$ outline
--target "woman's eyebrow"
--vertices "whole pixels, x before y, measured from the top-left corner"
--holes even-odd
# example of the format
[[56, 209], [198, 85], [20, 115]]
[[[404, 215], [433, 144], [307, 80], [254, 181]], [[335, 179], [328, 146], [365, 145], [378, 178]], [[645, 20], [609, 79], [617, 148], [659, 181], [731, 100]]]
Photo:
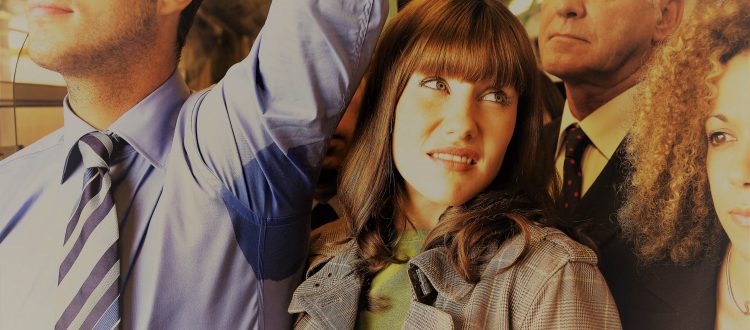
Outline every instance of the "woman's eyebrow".
[[724, 122], [728, 122], [728, 121], [727, 117], [723, 114], [720, 113], [718, 114], [713, 115], [709, 118], [715, 118]]

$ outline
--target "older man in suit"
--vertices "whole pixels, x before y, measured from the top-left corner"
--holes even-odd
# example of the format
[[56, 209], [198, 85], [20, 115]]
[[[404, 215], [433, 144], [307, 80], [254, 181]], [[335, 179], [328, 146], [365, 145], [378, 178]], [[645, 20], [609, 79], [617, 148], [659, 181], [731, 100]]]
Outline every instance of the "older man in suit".
[[555, 151], [555, 164], [561, 187], [561, 214], [594, 241], [600, 253], [599, 266], [607, 281], [618, 306], [624, 329], [700, 329], [713, 328], [716, 264], [708, 263], [683, 267], [665, 264], [645, 265], [639, 263], [631, 244], [623, 234], [617, 222], [617, 215], [622, 199], [618, 189], [626, 177], [628, 169], [623, 159], [623, 141], [633, 123], [638, 79], [655, 47], [677, 28], [683, 18], [684, 0], [545, 0], [541, 10], [540, 49], [543, 69], [563, 79], [568, 98], [561, 118], [545, 127], [550, 149]]

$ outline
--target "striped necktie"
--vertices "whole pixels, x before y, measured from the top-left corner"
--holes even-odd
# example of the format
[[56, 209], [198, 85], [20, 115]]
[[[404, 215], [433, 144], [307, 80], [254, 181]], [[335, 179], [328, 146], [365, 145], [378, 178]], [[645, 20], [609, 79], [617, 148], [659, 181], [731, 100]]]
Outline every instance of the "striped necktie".
[[59, 307], [63, 311], [54, 329], [111, 329], [119, 327], [121, 319], [120, 312], [120, 260], [118, 243], [119, 239], [119, 226], [113, 196], [112, 182], [109, 170], [109, 161], [119, 139], [101, 132], [93, 132], [82, 137], [77, 143], [85, 169], [83, 193], [67, 225], [63, 246], [63, 258], [59, 268], [58, 287]]

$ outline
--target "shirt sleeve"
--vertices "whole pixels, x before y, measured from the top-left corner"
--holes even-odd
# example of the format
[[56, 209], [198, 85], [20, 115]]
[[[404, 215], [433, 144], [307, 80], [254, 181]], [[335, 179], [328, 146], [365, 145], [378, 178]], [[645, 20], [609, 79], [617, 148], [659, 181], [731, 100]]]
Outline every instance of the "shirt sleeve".
[[312, 195], [326, 144], [367, 66], [388, 10], [388, 0], [274, 0], [265, 24], [246, 59], [232, 67], [222, 81], [187, 102], [192, 114], [195, 140], [203, 163], [239, 202], [263, 219], [283, 219], [309, 212]]
[[594, 263], [569, 261], [547, 280], [535, 297], [523, 322], [521, 329], [621, 329], [618, 311], [604, 278]]

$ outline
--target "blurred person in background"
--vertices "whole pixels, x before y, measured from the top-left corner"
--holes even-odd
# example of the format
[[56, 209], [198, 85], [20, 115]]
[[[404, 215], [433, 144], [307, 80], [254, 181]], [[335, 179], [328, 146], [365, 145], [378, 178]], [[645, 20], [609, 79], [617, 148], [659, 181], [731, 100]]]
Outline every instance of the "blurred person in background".
[[364, 90], [365, 80], [363, 78], [342, 117], [333, 135], [328, 142], [328, 146], [326, 152], [322, 165], [321, 173], [313, 195], [313, 207], [311, 217], [311, 229], [313, 230], [325, 224], [337, 220], [342, 212], [339, 200], [337, 195], [338, 191], [339, 177], [341, 167], [349, 151], [354, 137], [360, 110], [362, 106], [362, 99]]
[[197, 13], [193, 26], [187, 36], [180, 61], [179, 68], [188, 86], [193, 90], [202, 90], [220, 81], [230, 67], [240, 61], [249, 53], [250, 49], [266, 18], [271, 0], [205, 0]]
[[[311, 215], [311, 229], [314, 230], [339, 218], [342, 213], [341, 206], [338, 196], [339, 178], [342, 165], [348, 154], [356, 132], [360, 109], [362, 105], [364, 89], [366, 79], [363, 78], [342, 117], [333, 135], [329, 140], [325, 156], [323, 160], [321, 172], [313, 197], [313, 207]], [[389, 12], [386, 24], [393, 18], [400, 8], [406, 5], [407, 1], [389, 0]]]
[[[750, 329], [750, 106], [750, 2], [743, 0], [727, 0], [720, 2], [702, 2], [696, 6], [699, 13], [657, 53], [644, 78], [642, 95], [639, 99], [637, 120], [627, 140], [627, 155], [634, 169], [626, 186], [627, 197], [620, 215], [624, 230], [634, 241], [637, 254], [644, 264], [671, 264], [684, 265], [687, 272], [701, 271], [700, 263], [721, 265], [696, 274], [701, 276], [690, 282], [671, 282], [661, 290], [675, 290], [677, 296], [691, 306], [691, 314], [679, 315], [693, 323], [673, 328], [718, 329]], [[672, 281], [668, 273], [663, 280]]]

